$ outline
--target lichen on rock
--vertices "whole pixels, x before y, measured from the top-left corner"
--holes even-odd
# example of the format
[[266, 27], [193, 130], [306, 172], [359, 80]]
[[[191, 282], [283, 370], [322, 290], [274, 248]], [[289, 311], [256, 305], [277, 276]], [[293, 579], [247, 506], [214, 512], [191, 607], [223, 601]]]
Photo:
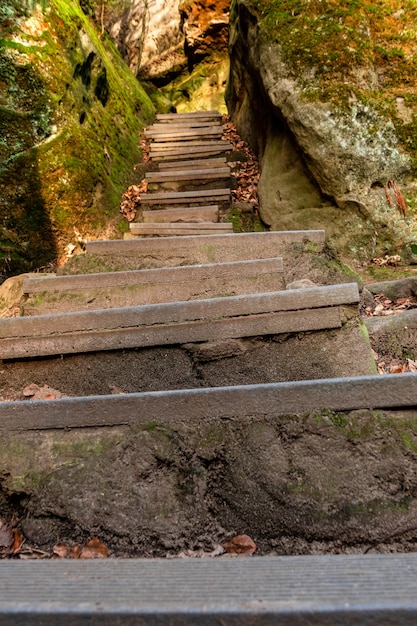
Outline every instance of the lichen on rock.
[[0, 85], [0, 135], [0, 180], [2, 219], [0, 227], [0, 275], [8, 275], [46, 264], [62, 254], [66, 245], [74, 240], [74, 227], [84, 236], [116, 233], [120, 195], [132, 176], [134, 163], [139, 160], [138, 133], [154, 113], [153, 105], [141, 86], [124, 63], [110, 38], [106, 34], [101, 37], [90, 18], [84, 14], [77, 0], [49, 0], [40, 4], [7, 0], [0, 12]]
[[[227, 98], [229, 108], [240, 132], [259, 154], [263, 170], [259, 187], [262, 217], [272, 228], [325, 227], [336, 247], [347, 259], [359, 261], [368, 259], [394, 244], [410, 255], [410, 243], [416, 240], [415, 209], [417, 193], [414, 177], [417, 162], [413, 138], [415, 134], [416, 108], [415, 89], [417, 54], [414, 38], [416, 18], [415, 3], [383, 2], [306, 2], [302, 0], [234, 0], [231, 14], [231, 70]], [[389, 180], [396, 180], [408, 206], [406, 217], [388, 203], [384, 187]]]

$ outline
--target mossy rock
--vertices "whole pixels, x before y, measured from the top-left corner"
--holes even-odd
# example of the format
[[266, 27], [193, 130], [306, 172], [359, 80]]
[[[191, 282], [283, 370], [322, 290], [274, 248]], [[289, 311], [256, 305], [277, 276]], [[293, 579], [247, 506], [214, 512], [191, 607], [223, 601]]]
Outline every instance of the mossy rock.
[[83, 236], [117, 235], [120, 195], [134, 177], [133, 165], [141, 158], [137, 135], [154, 115], [154, 107], [140, 84], [126, 66], [109, 37], [99, 35], [93, 22], [84, 14], [76, 0], [51, 0], [40, 5], [27, 1], [18, 5], [14, 0], [7, 0], [0, 12], [0, 80], [2, 87], [0, 102], [0, 180], [3, 220], [0, 230], [0, 275], [5, 276], [43, 265], [62, 255], [66, 245], [75, 241], [74, 227]]

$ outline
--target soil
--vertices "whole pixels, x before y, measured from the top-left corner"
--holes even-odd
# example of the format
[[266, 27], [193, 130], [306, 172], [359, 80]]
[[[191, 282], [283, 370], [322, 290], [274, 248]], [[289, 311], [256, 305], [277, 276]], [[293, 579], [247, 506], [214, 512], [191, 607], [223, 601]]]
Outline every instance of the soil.
[[[414, 436], [415, 412], [355, 412], [334, 414], [326, 413], [275, 419], [257, 415], [248, 423], [198, 425], [195, 431], [167, 428], [162, 423], [146, 430], [101, 429], [100, 434], [84, 428], [82, 433], [60, 432], [23, 434], [18, 446], [39, 450], [72, 450], [71, 463], [60, 461], [42, 474], [43, 488], [30, 490], [23, 470], [20, 490], [10, 485], [11, 477], [0, 466], [0, 558], [55, 558], [57, 543], [84, 545], [96, 534], [114, 557], [227, 557], [220, 545], [239, 533], [248, 533], [255, 541], [259, 555], [411, 552], [417, 549], [416, 495], [417, 489], [417, 444]], [[342, 358], [343, 345], [337, 345], [337, 333], [328, 331], [215, 342], [211, 344], [128, 350], [2, 363], [0, 371], [0, 399], [4, 401], [27, 401], [73, 396], [97, 395], [296, 380], [349, 375], [362, 358]], [[335, 263], [330, 252], [305, 254], [305, 250], [293, 250], [286, 268], [287, 282], [307, 278], [320, 285], [356, 280]], [[362, 301], [363, 318], [399, 313], [417, 307], [416, 297], [390, 299], [380, 294]], [[374, 355], [381, 374], [416, 370], [416, 357], [382, 352], [379, 339]], [[234, 194], [238, 202], [250, 204], [252, 218], [257, 216], [254, 189], [244, 184], [245, 174], [237, 187], [245, 190], [244, 195]], [[23, 543], [7, 544], [1, 531], [8, 526]], [[105, 487], [106, 503], [101, 502], [96, 486], [103, 475], [110, 476]], [[322, 350], [327, 358], [311, 358]], [[344, 361], [347, 370], [334, 370]], [[306, 352], [298, 350], [302, 339]], [[143, 522], [147, 515], [153, 523]]]

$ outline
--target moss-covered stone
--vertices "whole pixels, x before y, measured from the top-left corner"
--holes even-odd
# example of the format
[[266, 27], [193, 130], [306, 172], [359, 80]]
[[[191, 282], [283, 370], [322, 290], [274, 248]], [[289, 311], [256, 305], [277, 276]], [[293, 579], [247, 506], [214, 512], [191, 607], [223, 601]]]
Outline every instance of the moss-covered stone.
[[66, 245], [75, 241], [74, 227], [84, 236], [116, 235], [120, 195], [133, 175], [133, 165], [140, 157], [138, 142], [139, 131], [153, 115], [154, 107], [145, 92], [124, 63], [111, 40], [105, 35], [100, 37], [92, 21], [84, 14], [77, 0], [52, 0], [36, 5], [28, 0], [18, 6], [14, 0], [7, 0], [0, 13], [0, 163], [0, 183], [3, 219], [0, 228], [0, 273], [5, 275], [45, 264], [61, 255]]

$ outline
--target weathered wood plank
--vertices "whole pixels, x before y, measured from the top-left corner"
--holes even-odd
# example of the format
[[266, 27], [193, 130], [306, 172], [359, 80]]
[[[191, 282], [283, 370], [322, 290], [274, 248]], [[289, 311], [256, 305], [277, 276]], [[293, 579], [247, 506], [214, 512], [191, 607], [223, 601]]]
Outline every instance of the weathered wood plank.
[[113, 258], [125, 258], [131, 260], [135, 259], [139, 265], [145, 260], [157, 258], [161, 265], [167, 264], [172, 265], [203, 263], [210, 263], [272, 257], [282, 253], [287, 245], [307, 241], [311, 242], [319, 248], [325, 244], [325, 230], [301, 231], [277, 231], [254, 233], [240, 233], [221, 235], [210, 235], [197, 238], [191, 237], [174, 237], [163, 239], [158, 238], [113, 240], [99, 240], [87, 242], [86, 247], [87, 254], [96, 254], [104, 257], [108, 255]]
[[174, 236], [193, 235], [197, 236], [215, 234], [219, 232], [228, 232], [233, 233], [233, 225], [229, 223], [195, 222], [190, 223], [130, 223], [130, 231], [133, 235], [140, 236]]
[[29, 284], [23, 287], [33, 290], [24, 303], [24, 315], [28, 316], [90, 310], [138, 306], [162, 303], [234, 296], [238, 295], [276, 291], [284, 288], [283, 265], [281, 258], [272, 259], [203, 265], [197, 265], [134, 271], [65, 276], [59, 276], [55, 278], [37, 278], [33, 287]]
[[219, 207], [216, 205], [210, 205], [208, 206], [186, 207], [170, 209], [164, 209], [160, 210], [156, 209], [142, 212], [142, 218], [145, 223], [150, 222], [157, 222], [161, 223], [168, 222], [174, 223], [183, 222], [217, 222], [219, 214]]
[[112, 559], [110, 568], [106, 560], [7, 561], [2, 563], [0, 584], [3, 591], [0, 609], [0, 623], [4, 626], [11, 624], [26, 626], [57, 624], [71, 626], [80, 622], [80, 606], [83, 620], [91, 626], [107, 626], [117, 624], [164, 626], [175, 624], [183, 626], [207, 626], [226, 624], [245, 626], [327, 626], [331, 624], [341, 626], [414, 626], [417, 620], [414, 583], [417, 573], [417, 554], [359, 554], [355, 555], [321, 555], [252, 557], [248, 559]]
[[[2, 359], [10, 359], [111, 350], [209, 341], [222, 339], [336, 328], [341, 327], [341, 313], [339, 307], [324, 308], [283, 312], [265, 313], [210, 320], [201, 320], [164, 324], [158, 324], [142, 326], [138, 324], [128, 327], [118, 327], [102, 330], [86, 330], [50, 335], [35, 335], [9, 339], [0, 339], [0, 355]], [[29, 320], [34, 318], [17, 318], [15, 319]]]
[[[366, 376], [228, 387], [141, 393], [81, 398], [69, 398], [46, 401], [0, 403], [0, 430], [11, 431], [38, 429], [100, 427], [128, 424], [139, 426], [163, 419], [164, 425], [174, 427], [180, 421], [194, 428], [201, 420], [214, 419], [242, 419], [256, 415], [264, 415], [273, 418], [285, 415], [297, 415], [305, 412], [326, 409], [335, 411], [342, 410], [416, 407], [416, 392], [417, 376], [414, 372], [391, 376]], [[357, 576], [356, 572], [354, 578], [357, 589]], [[344, 588], [343, 597], [345, 603], [346, 597]], [[265, 568], [265, 558], [261, 560]], [[381, 559], [385, 555], [376, 555]], [[415, 600], [414, 580], [413, 592]]]
[[172, 169], [188, 169], [215, 168], [222, 168], [226, 166], [226, 157], [217, 157], [213, 158], [203, 159], [184, 161], [161, 161], [158, 165], [160, 171], [168, 171]]
[[153, 205], [158, 206], [171, 205], [178, 204], [178, 205], [202, 203], [206, 204], [214, 202], [225, 202], [229, 201], [231, 196], [230, 189], [213, 189], [205, 190], [198, 191], [176, 192], [162, 192], [147, 194], [142, 194], [141, 199], [142, 206], [149, 206]]
[[360, 300], [357, 283], [346, 283], [346, 284], [249, 295], [226, 298], [211, 299], [108, 310], [99, 310], [86, 312], [0, 319], [0, 338], [16, 338], [34, 335], [42, 337], [52, 334], [70, 333], [76, 331], [119, 328], [141, 325], [169, 324], [197, 320], [286, 311], [310, 309], [356, 303]]
[[201, 148], [191, 147], [187, 150], [181, 149], [176, 149], [161, 151], [155, 153], [149, 152], [153, 162], [159, 163], [164, 160], [171, 161], [178, 159], [178, 160], [203, 158], [207, 158], [209, 156], [214, 156], [226, 154], [232, 149], [230, 143], [229, 145], [213, 147], [205, 147]]
[[217, 111], [213, 110], [207, 111], [201, 111], [182, 113], [178, 113], [156, 114], [156, 120], [160, 122], [167, 122], [185, 120], [191, 119], [192, 120], [198, 120], [205, 119], [214, 120], [221, 119], [222, 115]]
[[186, 181], [191, 180], [196, 181], [200, 180], [221, 179], [229, 179], [231, 172], [229, 167], [222, 167], [224, 168], [202, 169], [195, 169], [191, 171], [183, 170], [171, 170], [168, 172], [147, 172], [146, 177], [149, 183], [158, 183], [167, 182]]
[[217, 127], [223, 128], [222, 124], [220, 119], [214, 120], [205, 120], [200, 118], [194, 119], [188, 118], [186, 119], [174, 120], [168, 123], [164, 122], [159, 123], [155, 123], [147, 127], [148, 130], [165, 132], [169, 129], [176, 130], [197, 128], [219, 128]]
[[212, 149], [216, 148], [231, 149], [232, 145], [231, 143], [225, 140], [220, 140], [215, 139], [211, 140], [192, 140], [185, 143], [181, 141], [163, 142], [164, 141], [152, 143], [150, 149], [151, 153], [155, 153], [168, 150], [180, 149], [188, 151], [188, 149], [194, 148], [201, 149], [208, 148]]
[[135, 270], [123, 272], [106, 272], [93, 274], [58, 276], [54, 275], [46, 276], [40, 275], [36, 277], [24, 279], [23, 284], [23, 290], [25, 294], [35, 294], [44, 292], [65, 291], [114, 287], [139, 284], [144, 285], [160, 285], [177, 282], [191, 282], [216, 278], [229, 278], [245, 276], [254, 276], [258, 277], [263, 274], [283, 272], [283, 261], [281, 257], [275, 258], [225, 263], [150, 269], [146, 270]]
[[208, 139], [219, 139], [222, 137], [223, 131], [221, 127], [217, 128], [209, 128], [173, 130], [168, 127], [165, 133], [157, 131], [149, 131], [151, 130], [144, 131], [145, 137], [150, 139], [154, 142], [164, 142], [187, 141], [201, 139], [203, 140]]

